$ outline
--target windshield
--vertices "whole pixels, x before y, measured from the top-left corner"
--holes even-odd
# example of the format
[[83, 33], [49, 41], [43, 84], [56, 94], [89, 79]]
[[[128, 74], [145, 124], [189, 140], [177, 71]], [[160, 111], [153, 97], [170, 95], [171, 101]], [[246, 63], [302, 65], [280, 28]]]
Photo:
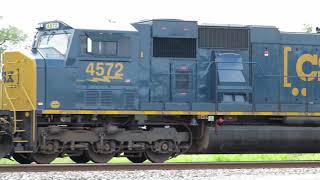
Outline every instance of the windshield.
[[62, 33], [64, 34], [58, 34], [53, 33], [49, 34], [41, 35], [38, 42], [37, 47], [47, 58], [64, 58], [67, 52], [68, 44], [69, 44], [70, 34]]

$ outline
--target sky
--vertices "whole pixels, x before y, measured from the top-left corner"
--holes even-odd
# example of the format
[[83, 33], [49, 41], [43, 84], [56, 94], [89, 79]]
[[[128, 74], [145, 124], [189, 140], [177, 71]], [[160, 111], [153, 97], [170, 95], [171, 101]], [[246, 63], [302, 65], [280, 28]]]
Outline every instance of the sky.
[[86, 23], [91, 23], [109, 21], [120, 23], [130, 23], [145, 19], [165, 18], [169, 18], [189, 20], [194, 20], [200, 23], [229, 24], [258, 25], [271, 25], [276, 26], [283, 31], [302, 31], [304, 24], [311, 24], [314, 28], [320, 25], [320, 0], [299, 0], [301, 1], [289, 0], [189, 0], [106, 0], [50, 0], [0, 0], [0, 16], [3, 16], [0, 20], [0, 28], [9, 24], [19, 27], [28, 34], [32, 36], [38, 23], [43, 21], [58, 20], [66, 21], [71, 27], [73, 23], [86, 25]]

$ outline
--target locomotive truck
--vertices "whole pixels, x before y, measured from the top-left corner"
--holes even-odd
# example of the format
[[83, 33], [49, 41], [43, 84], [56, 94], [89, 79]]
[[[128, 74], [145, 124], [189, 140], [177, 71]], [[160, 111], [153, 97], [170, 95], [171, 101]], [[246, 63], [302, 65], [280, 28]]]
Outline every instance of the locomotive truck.
[[20, 163], [49, 163], [58, 157], [68, 155], [75, 163], [85, 163], [89, 161], [104, 163], [117, 156], [124, 156], [134, 163], [141, 163], [148, 159], [152, 162], [160, 163], [181, 154], [254, 153], [301, 153], [320, 152], [320, 58], [320, 33], [294, 33], [282, 32], [272, 26], [255, 26], [199, 24], [195, 21], [188, 21], [173, 19], [155, 19], [133, 23], [129, 29], [92, 29], [85, 27], [77, 28], [60, 21], [40, 22], [30, 52], [7, 51], [2, 54], [2, 76], [0, 96], [0, 157], [13, 158]]

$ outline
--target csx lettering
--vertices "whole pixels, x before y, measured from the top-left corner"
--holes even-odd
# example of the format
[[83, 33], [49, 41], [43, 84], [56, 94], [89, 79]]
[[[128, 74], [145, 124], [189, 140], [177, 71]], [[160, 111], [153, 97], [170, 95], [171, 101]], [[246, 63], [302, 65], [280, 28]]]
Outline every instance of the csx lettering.
[[[305, 53], [307, 54], [302, 54], [297, 60], [295, 66], [295, 70], [298, 78], [303, 81], [312, 81], [316, 79], [316, 77], [319, 82], [320, 80], [320, 71], [310, 71], [308, 72], [303, 69], [304, 65], [305, 64], [309, 64], [312, 66], [320, 67], [320, 60], [317, 54], [313, 54]], [[289, 54], [292, 50], [292, 48], [290, 47], [284, 47], [284, 58], [283, 81], [283, 87], [287, 88], [291, 88], [291, 91], [292, 95], [297, 96], [301, 93], [302, 96], [307, 96], [307, 87], [292, 87], [293, 85], [289, 80]]]
[[3, 72], [2, 74], [3, 82], [6, 83], [13, 83], [14, 82], [13, 77], [14, 71], [9, 71], [7, 72]]
[[306, 54], [304, 54], [298, 58], [296, 65], [296, 72], [299, 78], [304, 81], [310, 81], [314, 80], [318, 73], [317, 71], [312, 71], [309, 73], [304, 72], [303, 69], [303, 64], [308, 62], [309, 63], [313, 65], [318, 66], [318, 55], [314, 54], [316, 55]]
[[89, 78], [89, 81], [96, 82], [110, 82], [113, 80], [122, 80], [123, 78], [123, 71], [124, 67], [123, 63], [114, 63], [106, 62], [108, 63], [101, 62], [97, 62], [99, 63], [89, 63], [86, 68], [86, 70], [85, 72], [91, 76], [92, 76], [90, 80]]

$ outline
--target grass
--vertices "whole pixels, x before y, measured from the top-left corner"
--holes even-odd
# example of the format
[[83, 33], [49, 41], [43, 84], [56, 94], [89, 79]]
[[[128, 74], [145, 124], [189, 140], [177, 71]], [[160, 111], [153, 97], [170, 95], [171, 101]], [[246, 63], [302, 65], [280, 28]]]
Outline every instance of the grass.
[[[308, 154], [233, 154], [211, 155], [181, 155], [175, 158], [169, 160], [166, 162], [211, 162], [232, 161], [262, 161], [283, 160], [320, 160], [320, 154], [312, 153]], [[125, 163], [129, 162], [126, 158], [122, 157], [118, 157], [120, 158], [114, 158], [109, 162], [112, 163]], [[67, 157], [64, 158], [58, 158], [52, 163], [72, 163], [74, 162]], [[11, 160], [5, 159], [0, 159], [0, 164], [17, 164], [16, 162]]]

